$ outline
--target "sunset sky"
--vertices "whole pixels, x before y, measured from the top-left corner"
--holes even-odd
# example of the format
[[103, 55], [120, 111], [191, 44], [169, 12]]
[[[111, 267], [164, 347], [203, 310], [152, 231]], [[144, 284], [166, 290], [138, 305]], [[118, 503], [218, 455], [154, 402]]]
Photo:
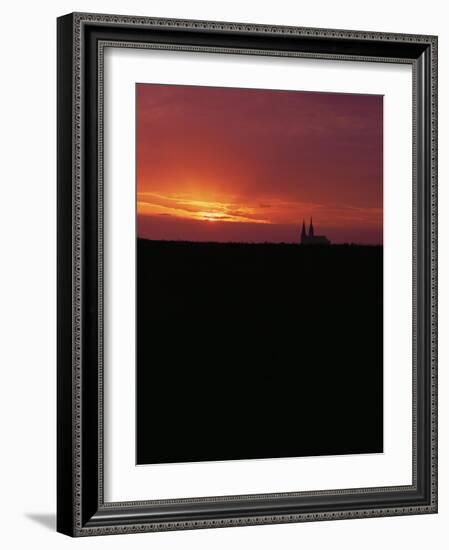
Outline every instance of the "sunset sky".
[[138, 84], [136, 88], [137, 150], [137, 205], [138, 237], [150, 239], [231, 242], [298, 242], [303, 217], [308, 224], [312, 216], [316, 234], [324, 234], [334, 243], [350, 242], [368, 244], [382, 244], [383, 96], [144, 84]]

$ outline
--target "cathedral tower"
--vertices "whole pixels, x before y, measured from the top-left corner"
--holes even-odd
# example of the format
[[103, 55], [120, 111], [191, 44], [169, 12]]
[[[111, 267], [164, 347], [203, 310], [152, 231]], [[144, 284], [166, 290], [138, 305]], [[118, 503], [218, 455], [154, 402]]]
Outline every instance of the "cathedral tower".
[[310, 221], [309, 230], [307, 234], [306, 229], [304, 218], [303, 220], [300, 241], [302, 245], [330, 245], [331, 243], [327, 237], [323, 235], [315, 235], [314, 230], [313, 222], [311, 216]]
[[305, 221], [303, 220], [301, 235], [301, 242], [304, 243], [307, 239], [306, 229], [305, 225]]

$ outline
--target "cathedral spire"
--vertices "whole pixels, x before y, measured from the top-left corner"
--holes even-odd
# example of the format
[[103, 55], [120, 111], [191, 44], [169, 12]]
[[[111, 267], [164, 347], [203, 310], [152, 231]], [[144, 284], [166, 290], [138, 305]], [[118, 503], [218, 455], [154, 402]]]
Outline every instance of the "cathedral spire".
[[305, 221], [303, 218], [302, 227], [300, 241], [302, 245], [330, 245], [331, 243], [327, 237], [323, 235], [315, 235], [312, 217], [310, 217], [310, 221], [309, 230], [307, 234], [305, 223]]

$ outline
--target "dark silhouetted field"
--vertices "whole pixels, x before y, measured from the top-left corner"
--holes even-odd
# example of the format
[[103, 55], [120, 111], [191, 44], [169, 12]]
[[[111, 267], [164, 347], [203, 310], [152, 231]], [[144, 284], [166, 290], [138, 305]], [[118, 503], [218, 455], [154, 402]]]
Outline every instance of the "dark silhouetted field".
[[137, 451], [138, 463], [174, 462], [381, 452], [383, 448], [382, 383], [383, 328], [382, 319], [382, 247], [346, 246], [303, 247], [299, 245], [168, 242], [139, 240], [137, 246]]

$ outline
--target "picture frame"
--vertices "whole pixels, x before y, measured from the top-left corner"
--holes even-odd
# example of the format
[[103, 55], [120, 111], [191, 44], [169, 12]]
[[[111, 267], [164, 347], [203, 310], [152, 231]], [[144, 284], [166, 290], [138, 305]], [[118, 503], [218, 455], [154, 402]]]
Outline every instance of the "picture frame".
[[[57, 531], [72, 536], [82, 536], [235, 526], [432, 513], [437, 513], [437, 37], [433, 36], [293, 27], [81, 13], [74, 13], [58, 18], [57, 100], [58, 182], [58, 268], [57, 435]], [[226, 56], [285, 57], [409, 65], [412, 71], [412, 178], [413, 198], [411, 227], [413, 232], [411, 318], [412, 334], [411, 396], [412, 408], [412, 484], [244, 494], [222, 496], [213, 494], [192, 498], [180, 494], [178, 498], [106, 501], [104, 471], [105, 380], [104, 375], [104, 266], [104, 148], [104, 50], [113, 45], [124, 48], [211, 52]]]

